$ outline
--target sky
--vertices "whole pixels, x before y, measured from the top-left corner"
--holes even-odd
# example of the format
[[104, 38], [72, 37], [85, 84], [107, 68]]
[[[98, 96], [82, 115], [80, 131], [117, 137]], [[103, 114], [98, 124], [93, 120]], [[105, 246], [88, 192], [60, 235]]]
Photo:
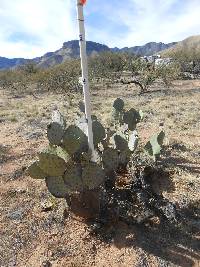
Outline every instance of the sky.
[[[142, 45], [148, 42], [154, 41], [167, 43], [182, 40], [188, 36], [200, 34], [200, 0], [88, 0], [84, 8], [86, 27], [86, 39], [108, 45], [110, 47], [120, 47]], [[31, 58], [41, 56], [47, 52], [54, 51], [62, 47], [63, 42], [76, 39], [78, 35], [78, 28], [76, 14], [76, 0], [0, 0], [0, 56], [11, 58], [18, 57]]]

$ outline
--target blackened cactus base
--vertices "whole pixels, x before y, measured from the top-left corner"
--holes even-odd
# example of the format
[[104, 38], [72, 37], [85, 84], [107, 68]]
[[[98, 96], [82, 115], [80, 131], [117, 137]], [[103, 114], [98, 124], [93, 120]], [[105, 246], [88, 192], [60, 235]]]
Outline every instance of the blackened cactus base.
[[104, 224], [113, 223], [120, 221], [130, 224], [135, 223], [142, 223], [155, 216], [160, 218], [162, 220], [166, 220], [171, 223], [175, 223], [178, 222], [178, 214], [174, 205], [171, 203], [160, 194], [154, 192], [151, 182], [152, 181], [151, 176], [155, 170], [151, 166], [141, 171], [139, 171], [137, 175], [125, 186], [121, 188], [113, 187], [107, 184], [104, 189], [100, 188], [98, 189], [85, 191], [81, 193], [71, 196], [67, 201], [71, 213], [81, 218], [86, 221], [91, 220], [100, 222]]

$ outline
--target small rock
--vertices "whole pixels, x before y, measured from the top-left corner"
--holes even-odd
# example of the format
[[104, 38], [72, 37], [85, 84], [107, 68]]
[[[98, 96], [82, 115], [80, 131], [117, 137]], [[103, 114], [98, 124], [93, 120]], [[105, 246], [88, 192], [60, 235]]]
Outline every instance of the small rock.
[[48, 200], [45, 200], [41, 202], [41, 209], [43, 212], [47, 212], [53, 210], [54, 204], [53, 205], [52, 201]]
[[31, 133], [28, 133], [26, 136], [26, 137], [28, 140], [31, 139], [37, 139], [43, 136], [43, 133], [41, 132], [35, 132]]
[[21, 221], [23, 219], [24, 215], [24, 211], [21, 209], [14, 211], [9, 213], [7, 216], [10, 220]]
[[43, 262], [42, 263], [41, 267], [51, 267], [52, 265], [50, 261], [47, 260]]

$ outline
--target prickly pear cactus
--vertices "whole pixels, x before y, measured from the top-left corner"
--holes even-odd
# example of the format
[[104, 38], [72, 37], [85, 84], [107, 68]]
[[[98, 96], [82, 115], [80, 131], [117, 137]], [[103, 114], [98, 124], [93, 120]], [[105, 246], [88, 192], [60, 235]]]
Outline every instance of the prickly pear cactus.
[[134, 129], [135, 131], [137, 123], [140, 121], [140, 116], [138, 112], [134, 109], [133, 108], [128, 111], [124, 113], [123, 119], [124, 123], [128, 125], [129, 130], [133, 131]]
[[126, 139], [125, 135], [121, 133], [117, 132], [113, 137], [114, 141], [114, 148], [115, 148], [120, 151], [124, 151], [128, 150], [128, 141]]
[[121, 151], [119, 154], [118, 163], [119, 161], [119, 166], [124, 167], [122, 168], [126, 168], [127, 165], [130, 161], [131, 156], [131, 152], [128, 148], [128, 150]]
[[54, 177], [50, 176], [52, 177], [46, 177], [45, 179], [47, 187], [49, 191], [54, 197], [61, 198], [66, 198], [70, 193], [69, 189], [68, 188], [65, 184], [62, 176], [58, 176]]
[[86, 134], [77, 126], [73, 125], [71, 125], [65, 130], [63, 138], [63, 143], [62, 145], [65, 150], [71, 155], [75, 154], [76, 153], [86, 152], [88, 149], [88, 142]]
[[99, 143], [101, 143], [106, 136], [105, 130], [101, 123], [96, 120], [95, 119], [92, 123], [93, 135], [93, 139], [94, 147], [97, 147]]
[[55, 145], [59, 145], [61, 144], [64, 133], [64, 129], [62, 125], [56, 122], [53, 122], [49, 124], [47, 128], [47, 136], [50, 143], [51, 144]]
[[[135, 159], [132, 155], [137, 148], [138, 142], [138, 135], [136, 129], [137, 124], [143, 119], [144, 115], [142, 111], [137, 111], [133, 108], [127, 111], [124, 108], [124, 101], [119, 98], [114, 101], [113, 108], [113, 113], [115, 121], [105, 129], [96, 116], [92, 116], [93, 137], [95, 152], [90, 150], [88, 145], [87, 130], [87, 121], [85, 116], [76, 121], [76, 125], [70, 125], [66, 130], [66, 125], [62, 116], [58, 110], [53, 113], [52, 120], [47, 130], [47, 136], [50, 144], [48, 148], [38, 154], [39, 160], [30, 165], [27, 171], [30, 176], [36, 179], [45, 179], [47, 187], [51, 194], [58, 198], [64, 198], [72, 203], [71, 208], [73, 207], [74, 211], [78, 211], [77, 204], [78, 202], [86, 214], [89, 210], [91, 215], [98, 216], [105, 211], [100, 209], [104, 206], [106, 212], [110, 209], [109, 203], [113, 204], [115, 211], [123, 217], [127, 219], [135, 220], [133, 216], [137, 213], [132, 214], [134, 209], [134, 198], [132, 198], [133, 191], [129, 191], [127, 196], [129, 196], [131, 201], [126, 206], [127, 198], [123, 200], [120, 198], [124, 195], [123, 189], [119, 188], [118, 178], [122, 173], [126, 175], [128, 169], [132, 169], [136, 166]], [[165, 135], [163, 131], [152, 137], [145, 147], [147, 154], [155, 159], [160, 154], [163, 141]], [[84, 112], [84, 106], [80, 102], [79, 107]], [[117, 194], [123, 194], [119, 196], [117, 200]], [[120, 181], [122, 185], [124, 181]]]
[[72, 192], [82, 192], [83, 190], [82, 172], [82, 168], [80, 164], [71, 162], [69, 162], [69, 163], [63, 177], [64, 182], [67, 187]]
[[155, 161], [156, 157], [160, 155], [164, 139], [165, 135], [164, 131], [161, 131], [161, 132], [152, 136], [145, 146], [145, 148], [144, 148], [146, 152], [149, 156], [154, 158]]
[[69, 156], [66, 151], [64, 151], [61, 147], [57, 147], [49, 146], [48, 148], [44, 150], [38, 155], [39, 159], [39, 163], [38, 164], [39, 166], [42, 170], [44, 172], [49, 176], [60, 176], [64, 174], [66, 168], [66, 164], [69, 158]]
[[112, 171], [116, 171], [118, 167], [119, 163], [118, 151], [116, 149], [110, 148], [108, 148], [103, 151], [102, 158], [103, 166], [106, 172]]
[[118, 98], [114, 101], [113, 105], [112, 116], [112, 117], [114, 121], [112, 122], [115, 124], [117, 123], [122, 124], [123, 122], [124, 106], [124, 101], [122, 99]]
[[123, 111], [124, 105], [124, 101], [122, 99], [118, 98], [114, 101], [113, 106], [113, 107], [116, 111], [121, 112]]
[[[104, 140], [106, 136], [106, 132], [102, 124], [97, 120], [96, 116], [93, 115], [92, 117], [92, 121], [93, 139], [93, 143], [95, 148], [97, 148], [100, 143]], [[85, 118], [83, 117], [81, 117], [77, 122], [78, 127], [86, 134], [87, 134], [87, 122]]]
[[91, 190], [97, 188], [101, 185], [103, 184], [105, 178], [105, 174], [102, 168], [95, 163], [94, 162], [90, 162], [90, 163], [86, 165], [83, 169], [82, 173], [82, 177], [84, 188], [87, 189]]
[[47, 174], [43, 172], [41, 168], [39, 166], [39, 161], [36, 161], [30, 165], [27, 169], [27, 174], [33, 178], [36, 179], [44, 179], [47, 175]]

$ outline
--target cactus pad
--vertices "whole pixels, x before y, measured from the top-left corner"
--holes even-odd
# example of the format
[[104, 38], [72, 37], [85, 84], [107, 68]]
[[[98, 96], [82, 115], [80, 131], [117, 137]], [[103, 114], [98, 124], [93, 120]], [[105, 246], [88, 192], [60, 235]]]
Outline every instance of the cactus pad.
[[157, 139], [158, 143], [161, 147], [163, 144], [163, 142], [165, 137], [165, 133], [166, 132], [162, 131], [158, 134]]
[[134, 109], [133, 108], [128, 111], [124, 113], [123, 119], [124, 123], [128, 124], [129, 131], [130, 130], [132, 131], [136, 129], [136, 125], [140, 120], [140, 116], [138, 112]]
[[123, 112], [121, 112], [115, 109], [114, 108], [112, 112], [112, 116], [114, 120], [114, 121], [120, 123], [120, 124], [123, 123]]
[[120, 151], [124, 151], [128, 149], [128, 143], [126, 139], [125, 140], [125, 135], [119, 133], [115, 135], [114, 134], [114, 138], [115, 148]]
[[163, 142], [165, 135], [164, 131], [162, 131], [158, 134], [156, 134], [150, 138], [150, 141], [148, 141], [144, 148], [146, 152], [147, 152], [149, 156], [153, 157], [155, 160], [156, 156], [157, 156], [161, 153], [161, 149], [162, 149]]
[[69, 163], [63, 177], [65, 185], [73, 192], [81, 192], [83, 190], [82, 173], [82, 169], [80, 164], [72, 163], [73, 162]]
[[91, 162], [84, 168], [83, 167], [82, 178], [84, 187], [90, 190], [98, 187], [103, 183], [105, 176], [103, 169], [95, 163]]
[[36, 161], [30, 165], [27, 169], [27, 174], [33, 178], [36, 179], [43, 179], [48, 175], [46, 174], [45, 174], [39, 166], [39, 161]]
[[131, 151], [129, 149], [125, 151], [121, 151], [119, 154], [119, 165], [124, 166], [122, 167], [126, 167], [128, 163], [130, 160], [131, 155]]
[[108, 149], [105, 149], [102, 156], [103, 166], [106, 171], [113, 171], [117, 169], [118, 167], [118, 151], [116, 149], [110, 148], [106, 148]]
[[64, 130], [62, 125], [56, 122], [53, 122], [49, 124], [47, 128], [47, 136], [50, 143], [51, 144], [56, 145], [60, 145], [64, 134]]
[[76, 153], [86, 152], [88, 149], [88, 140], [86, 134], [78, 127], [74, 125], [71, 125], [65, 130], [63, 138], [63, 148], [71, 155], [72, 155]]
[[99, 146], [98, 145], [106, 136], [105, 130], [101, 123], [95, 120], [92, 122], [93, 136], [93, 142], [95, 147]]
[[114, 109], [119, 112], [121, 112], [123, 110], [124, 106], [124, 101], [122, 99], [118, 98], [114, 101], [113, 105]]
[[69, 156], [62, 148], [58, 147], [50, 147], [46, 149], [39, 154], [39, 166], [44, 172], [48, 174], [48, 176], [62, 176], [66, 168], [66, 163], [69, 158]]
[[58, 198], [66, 198], [69, 194], [70, 192], [64, 182], [62, 176], [57, 176], [55, 177], [46, 177], [45, 181], [48, 189], [52, 195]]

